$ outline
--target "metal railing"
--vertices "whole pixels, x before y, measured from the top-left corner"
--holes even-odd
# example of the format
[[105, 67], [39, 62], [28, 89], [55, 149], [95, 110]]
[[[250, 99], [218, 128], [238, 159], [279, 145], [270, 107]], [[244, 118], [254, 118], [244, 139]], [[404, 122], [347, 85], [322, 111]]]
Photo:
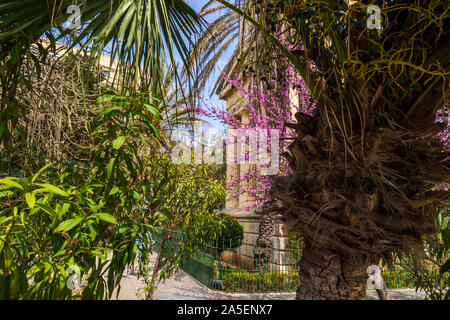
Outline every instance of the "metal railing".
[[[291, 292], [296, 291], [300, 283], [298, 262], [301, 256], [301, 249], [297, 247], [281, 249], [274, 247], [269, 249], [259, 248], [254, 243], [243, 242], [240, 247], [235, 248], [225, 241], [210, 240], [205, 246], [184, 262], [182, 269], [194, 278], [211, 289], [234, 293]], [[414, 288], [414, 280], [409, 277], [404, 270], [390, 270], [381, 273], [388, 289], [405, 288]], [[183, 245], [182, 234], [171, 231], [171, 238], [166, 245], [172, 248]], [[155, 233], [153, 237], [156, 250], [159, 246], [161, 239], [160, 235]]]

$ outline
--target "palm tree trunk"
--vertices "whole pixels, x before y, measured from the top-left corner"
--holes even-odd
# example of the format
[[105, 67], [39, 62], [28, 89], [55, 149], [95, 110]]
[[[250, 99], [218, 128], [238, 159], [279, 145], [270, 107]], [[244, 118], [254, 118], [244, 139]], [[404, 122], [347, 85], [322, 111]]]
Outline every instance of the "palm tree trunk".
[[297, 291], [296, 300], [360, 300], [365, 296], [367, 276], [365, 264], [362, 256], [360, 261], [343, 259], [339, 255], [331, 253], [312, 245], [309, 241], [305, 241], [305, 245], [302, 258], [300, 262], [300, 286]]
[[270, 268], [270, 263], [272, 259], [273, 247], [272, 239], [274, 231], [275, 216], [274, 213], [269, 213], [261, 216], [259, 228], [259, 233], [256, 246], [254, 252], [255, 263], [257, 270], [264, 271], [268, 271]]

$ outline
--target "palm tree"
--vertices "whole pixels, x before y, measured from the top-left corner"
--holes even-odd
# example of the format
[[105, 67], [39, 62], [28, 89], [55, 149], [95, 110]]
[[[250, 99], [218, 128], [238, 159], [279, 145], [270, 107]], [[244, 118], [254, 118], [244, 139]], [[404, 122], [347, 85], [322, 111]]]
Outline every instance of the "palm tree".
[[[121, 86], [134, 88], [138, 86], [144, 90], [150, 86], [153, 80], [152, 76], [162, 71], [161, 67], [166, 63], [174, 66], [177, 53], [189, 71], [187, 60], [190, 43], [206, 24], [184, 0], [165, 1], [161, 0], [97, 0], [91, 1], [55, 0], [51, 1], [31, 0], [22, 1], [0, 0], [0, 53], [2, 60], [1, 90], [2, 98], [0, 108], [2, 113], [1, 122], [2, 129], [0, 136], [5, 143], [9, 143], [11, 136], [9, 129], [16, 124], [19, 112], [15, 98], [18, 82], [27, 80], [21, 76], [21, 66], [33, 43], [38, 41], [40, 37], [45, 36], [53, 43], [67, 36], [71, 37], [73, 46], [80, 46], [88, 51], [91, 59], [98, 60], [105, 51], [109, 51], [113, 61], [117, 61], [116, 69]], [[70, 19], [72, 14], [66, 9], [77, 3], [81, 14], [81, 26], [79, 30], [63, 29], [62, 24]], [[182, 81], [177, 81], [179, 86]], [[35, 68], [39, 68], [38, 62]]]
[[[292, 173], [287, 177], [276, 178], [271, 194], [282, 204], [267, 210], [278, 210], [293, 229], [300, 232], [306, 241], [300, 265], [300, 286], [297, 292], [297, 299], [361, 299], [365, 293], [366, 269], [378, 256], [390, 262], [392, 252], [400, 249], [413, 251], [420, 258], [423, 246], [422, 237], [435, 232], [434, 219], [442, 202], [449, 197], [448, 191], [441, 190], [438, 185], [449, 182], [448, 151], [438, 136], [443, 129], [436, 121], [436, 112], [448, 102], [450, 49], [449, 34], [450, 15], [448, 6], [439, 1], [377, 1], [381, 11], [380, 29], [368, 29], [368, 19], [372, 18], [373, 12], [367, 12], [369, 1], [296, 1], [294, 5], [287, 1], [262, 2], [260, 16], [255, 20], [228, 2], [218, 0], [243, 16], [264, 33], [266, 18], [279, 21], [291, 34], [295, 47], [292, 51], [271, 34], [266, 37], [269, 49], [281, 51], [280, 56], [287, 57], [307, 82], [318, 104], [314, 115], [296, 114], [297, 122], [292, 124], [298, 135], [291, 145], [288, 157]], [[274, 9], [277, 5], [282, 8], [282, 15], [277, 15]]]
[[[244, 20], [240, 15], [223, 4], [216, 0], [209, 0], [199, 12], [199, 16], [207, 20], [213, 20], [209, 23], [208, 27], [195, 42], [190, 55], [191, 62], [195, 62], [196, 66], [199, 71], [195, 76], [195, 86], [200, 92], [205, 89], [206, 84], [213, 74], [217, 65], [222, 58], [231, 50], [231, 57], [225, 66], [220, 76], [215, 80], [215, 84], [211, 88], [211, 95], [218, 88], [222, 79], [222, 74], [228, 74], [234, 72], [233, 67], [238, 64], [237, 69], [243, 69], [244, 64], [252, 64], [260, 58], [259, 54], [264, 52], [259, 47], [263, 45], [261, 36], [256, 31], [253, 25]], [[245, 12], [250, 10], [250, 1], [235, 0], [231, 3]]]
[[174, 130], [182, 129], [188, 132], [194, 132], [194, 122], [208, 123], [197, 117], [190, 106], [195, 104], [193, 101], [198, 98], [199, 94], [197, 88], [193, 87], [190, 89], [192, 94], [188, 94], [185, 89], [188, 85], [185, 83], [189, 80], [184, 78], [179, 89], [177, 86], [177, 72], [175, 67], [165, 65], [160, 73], [155, 74], [148, 90], [153, 97], [160, 97], [160, 101], [153, 101], [154, 105], [161, 111], [161, 120], [155, 119], [157, 127], [161, 135], [159, 141], [166, 150], [164, 151], [170, 151], [174, 144], [173, 137]]

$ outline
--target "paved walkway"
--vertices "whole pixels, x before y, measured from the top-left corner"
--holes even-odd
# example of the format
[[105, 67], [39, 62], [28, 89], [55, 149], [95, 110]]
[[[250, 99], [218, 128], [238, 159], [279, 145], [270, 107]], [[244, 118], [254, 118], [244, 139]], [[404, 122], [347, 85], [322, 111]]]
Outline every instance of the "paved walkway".
[[[160, 300], [295, 300], [295, 293], [278, 293], [256, 294], [229, 294], [211, 290], [194, 279], [183, 271], [179, 271], [175, 276], [165, 282], [165, 284], [160, 284], [158, 288], [159, 290], [155, 295], [155, 299]], [[125, 274], [121, 284], [121, 290], [118, 297], [119, 300], [139, 300], [138, 293], [139, 289], [142, 288], [142, 283], [132, 271]], [[420, 300], [425, 298], [423, 293], [416, 293], [414, 289], [402, 289], [400, 290], [390, 290], [389, 295], [392, 300]], [[367, 296], [379, 300], [376, 292], [372, 290], [367, 290]]]

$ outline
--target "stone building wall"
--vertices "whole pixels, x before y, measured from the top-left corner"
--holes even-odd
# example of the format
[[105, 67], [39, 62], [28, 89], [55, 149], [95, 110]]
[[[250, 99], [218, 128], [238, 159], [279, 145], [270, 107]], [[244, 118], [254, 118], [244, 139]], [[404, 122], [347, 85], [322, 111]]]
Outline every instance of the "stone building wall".
[[[286, 249], [287, 239], [287, 232], [286, 227], [282, 221], [275, 215], [271, 218], [266, 220], [261, 224], [261, 215], [254, 210], [247, 211], [243, 208], [251, 207], [254, 201], [247, 193], [239, 194], [240, 190], [249, 188], [246, 181], [235, 185], [232, 189], [227, 191], [226, 205], [225, 212], [236, 217], [243, 227], [244, 231], [244, 241], [248, 244], [240, 248], [241, 254], [250, 259], [261, 255], [261, 249], [255, 250], [259, 235], [266, 233], [260, 231], [260, 226], [264, 227], [266, 231], [272, 229], [271, 240], [275, 255], [270, 257], [273, 266], [278, 267], [286, 263], [291, 258], [281, 251]], [[226, 101], [228, 114], [233, 115], [239, 119], [244, 123], [248, 122], [249, 116], [245, 103], [244, 97], [241, 96], [241, 92], [224, 80], [222, 80], [216, 92], [221, 100]], [[241, 164], [230, 163], [227, 160], [227, 184], [236, 180], [248, 173], [251, 169], [255, 169], [257, 165], [250, 165], [248, 160]], [[242, 76], [242, 71], [238, 65], [238, 60], [230, 61], [228, 70], [231, 70], [230, 77], [232, 73], [241, 75], [239, 80], [244, 82], [243, 87], [249, 89], [249, 80]], [[291, 100], [293, 109], [300, 101], [298, 94], [294, 89], [291, 89]], [[259, 249], [267, 245], [260, 242], [268, 242], [266, 237], [260, 237]], [[237, 154], [237, 145], [233, 151]], [[278, 271], [284, 270], [281, 266]], [[269, 225], [274, 221], [272, 226]]]
[[[236, 195], [244, 188], [248, 188], [248, 182], [241, 182], [240, 184], [236, 184], [232, 189], [227, 192], [226, 204], [224, 212], [237, 218], [243, 227], [244, 231], [244, 241], [246, 244], [240, 248], [240, 253], [249, 258], [254, 258], [254, 251], [260, 231], [260, 224], [261, 216], [253, 208], [246, 212], [245, 207], [251, 207], [253, 200], [247, 193]], [[219, 97], [227, 102], [227, 112], [237, 117], [244, 123], [248, 122], [249, 118], [248, 110], [246, 109], [241, 92], [224, 81], [218, 93]], [[256, 165], [250, 165], [248, 160], [243, 163], [239, 164], [227, 162], [227, 184], [237, 180], [242, 176], [246, 174], [252, 169], [256, 168]], [[281, 220], [276, 218], [274, 223], [272, 237], [273, 248], [277, 250], [286, 248], [286, 230], [285, 226]], [[284, 254], [277, 254], [272, 257], [273, 264], [284, 264], [285, 257]], [[249, 86], [249, 81], [244, 81], [244, 88]], [[238, 150], [235, 144], [233, 151], [237, 154]]]

